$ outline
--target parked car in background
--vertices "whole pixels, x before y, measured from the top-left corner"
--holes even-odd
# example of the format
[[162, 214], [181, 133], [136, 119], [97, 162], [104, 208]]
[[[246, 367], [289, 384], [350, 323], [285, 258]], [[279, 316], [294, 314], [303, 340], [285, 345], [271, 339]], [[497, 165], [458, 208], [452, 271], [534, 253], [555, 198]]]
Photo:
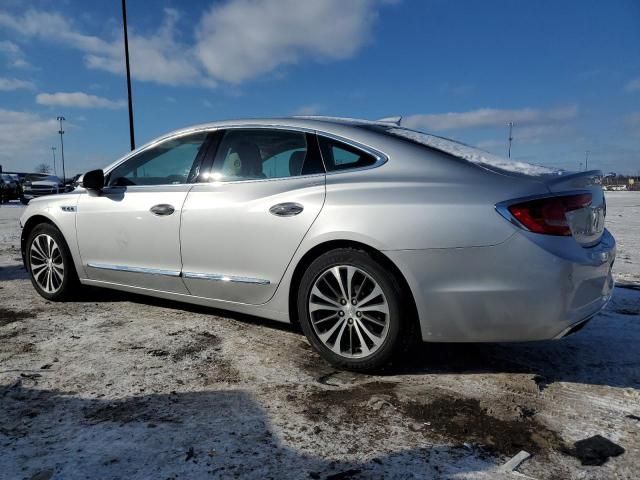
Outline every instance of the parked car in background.
[[361, 371], [379, 368], [413, 342], [493, 342], [556, 339], [577, 331], [606, 305], [612, 295], [615, 240], [605, 228], [605, 205], [600, 171], [568, 172], [499, 158], [460, 143], [399, 127], [395, 123], [323, 118], [290, 118], [220, 122], [175, 131], [132, 152], [104, 169], [87, 172], [74, 192], [32, 202], [21, 217], [23, 258], [37, 293], [50, 300], [62, 300], [75, 294], [78, 283], [116, 289], [209, 306], [300, 324], [312, 346], [333, 365]]
[[51, 195], [65, 192], [67, 190], [61, 179], [56, 176], [45, 174], [39, 174], [27, 174], [21, 185], [20, 200], [25, 205], [29, 203], [29, 201], [35, 198], [47, 195]]
[[17, 177], [11, 174], [3, 173], [0, 176], [0, 204], [8, 201], [17, 199], [19, 196], [19, 182]]

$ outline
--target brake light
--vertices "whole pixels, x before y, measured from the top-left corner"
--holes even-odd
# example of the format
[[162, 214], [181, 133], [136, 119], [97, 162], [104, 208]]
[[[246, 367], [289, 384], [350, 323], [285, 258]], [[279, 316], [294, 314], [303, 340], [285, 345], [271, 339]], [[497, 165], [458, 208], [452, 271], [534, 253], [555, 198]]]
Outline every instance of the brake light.
[[551, 197], [527, 201], [509, 206], [508, 209], [512, 216], [516, 219], [526, 228], [532, 232], [551, 235], [570, 236], [571, 232], [566, 216], [567, 212], [587, 207], [591, 204], [592, 198], [591, 193]]

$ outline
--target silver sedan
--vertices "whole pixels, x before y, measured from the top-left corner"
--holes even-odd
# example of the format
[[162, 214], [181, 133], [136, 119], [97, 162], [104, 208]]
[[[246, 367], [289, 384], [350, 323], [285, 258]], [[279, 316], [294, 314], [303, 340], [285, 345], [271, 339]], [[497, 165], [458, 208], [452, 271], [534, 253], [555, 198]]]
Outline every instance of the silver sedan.
[[604, 227], [606, 208], [599, 171], [573, 173], [502, 159], [459, 143], [400, 127], [395, 119], [372, 122], [348, 119], [308, 117], [211, 123], [173, 132], [137, 149], [104, 169], [87, 172], [74, 192], [32, 200], [22, 217], [22, 254], [36, 291], [49, 300], [67, 300], [83, 285], [105, 287], [235, 311], [299, 324], [315, 349], [332, 365], [357, 370], [376, 370], [416, 342], [484, 342], [527, 341], [560, 338], [580, 328], [611, 299], [615, 240]]

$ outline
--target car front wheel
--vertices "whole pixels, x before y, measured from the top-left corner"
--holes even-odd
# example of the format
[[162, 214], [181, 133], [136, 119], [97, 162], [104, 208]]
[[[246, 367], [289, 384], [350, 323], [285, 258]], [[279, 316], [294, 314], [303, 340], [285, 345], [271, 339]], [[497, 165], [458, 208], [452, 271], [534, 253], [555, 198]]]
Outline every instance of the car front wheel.
[[77, 277], [69, 249], [60, 231], [51, 224], [39, 224], [29, 234], [26, 246], [26, 253], [27, 265], [33, 286], [40, 295], [48, 300], [59, 301], [70, 299], [77, 289]]
[[402, 293], [396, 278], [366, 252], [349, 248], [342, 248], [327, 252], [311, 263], [304, 274], [299, 288], [297, 306], [301, 327], [312, 345], [327, 361], [336, 367], [359, 371], [371, 371], [379, 369], [388, 363], [404, 344], [402, 336], [411, 333], [407, 327], [410, 319], [403, 318]]

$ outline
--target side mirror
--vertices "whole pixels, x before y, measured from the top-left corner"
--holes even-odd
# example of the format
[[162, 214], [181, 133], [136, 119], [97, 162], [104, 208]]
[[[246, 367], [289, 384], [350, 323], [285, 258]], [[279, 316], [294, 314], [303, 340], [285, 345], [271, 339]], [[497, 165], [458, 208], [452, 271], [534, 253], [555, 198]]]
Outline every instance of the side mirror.
[[99, 169], [85, 173], [82, 179], [82, 186], [89, 190], [94, 190], [99, 191], [103, 189], [105, 180], [103, 170]]

